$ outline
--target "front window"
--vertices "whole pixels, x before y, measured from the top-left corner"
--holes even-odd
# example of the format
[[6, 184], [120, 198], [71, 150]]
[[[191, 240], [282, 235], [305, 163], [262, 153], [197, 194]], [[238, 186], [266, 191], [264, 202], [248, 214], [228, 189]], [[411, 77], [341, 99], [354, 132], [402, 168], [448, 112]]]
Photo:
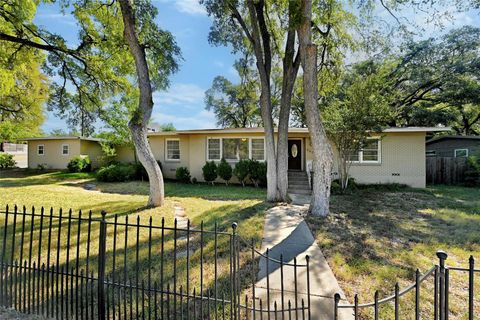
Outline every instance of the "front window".
[[264, 139], [251, 139], [251, 158], [254, 160], [262, 161], [265, 159], [264, 150]]
[[221, 140], [219, 139], [208, 139], [208, 159], [211, 160], [220, 160], [221, 158]]
[[40, 155], [44, 155], [45, 153], [45, 149], [44, 145], [38, 145], [37, 148], [37, 154]]
[[379, 160], [379, 140], [375, 139], [369, 139], [365, 144], [361, 152], [362, 152], [362, 162], [378, 162]]
[[435, 157], [436, 155], [436, 151], [434, 150], [427, 150], [426, 152], [426, 156], [429, 157]]
[[68, 155], [69, 153], [69, 145], [62, 145], [62, 155]]
[[248, 159], [249, 155], [249, 151], [248, 140], [247, 138], [224, 138], [223, 141], [223, 157], [227, 160], [235, 160]]
[[455, 149], [454, 152], [454, 156], [455, 158], [460, 157], [468, 157], [468, 149]]
[[349, 161], [356, 163], [380, 163], [381, 147], [380, 140], [376, 138], [372, 138], [367, 140], [364, 145], [362, 149], [357, 153], [353, 152], [349, 155]]
[[166, 143], [166, 160], [172, 160], [176, 161], [180, 160], [180, 149], [179, 142], [181, 142], [177, 139], [178, 140], [167, 140]]

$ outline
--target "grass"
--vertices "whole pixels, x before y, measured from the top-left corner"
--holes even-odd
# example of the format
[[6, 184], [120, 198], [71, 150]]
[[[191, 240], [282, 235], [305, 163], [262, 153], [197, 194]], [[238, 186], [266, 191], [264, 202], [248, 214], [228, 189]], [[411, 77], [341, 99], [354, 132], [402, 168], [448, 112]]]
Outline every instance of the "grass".
[[[358, 292], [360, 303], [373, 301], [375, 289], [380, 289], [380, 297], [392, 294], [394, 286], [397, 280], [402, 288], [413, 282], [416, 267], [423, 273], [438, 262], [435, 252], [440, 249], [448, 253], [447, 265], [467, 267], [470, 254], [480, 258], [480, 189], [440, 186], [435, 186], [423, 190], [404, 188], [395, 188], [388, 190], [376, 187], [364, 187], [348, 195], [336, 195], [331, 198], [331, 215], [323, 219], [309, 218], [308, 222], [314, 232], [316, 238], [336, 276], [350, 301]], [[468, 282], [464, 275], [452, 272], [452, 294], [450, 298], [451, 316], [456, 319], [464, 319], [467, 308]], [[424, 318], [432, 318], [433, 282], [428, 280], [422, 287], [422, 314]], [[412, 309], [414, 305], [413, 294], [407, 294], [402, 301], [401, 307], [403, 318], [408, 319], [413, 317]], [[381, 319], [392, 319], [392, 304], [382, 308]], [[477, 302], [475, 314], [480, 314], [480, 306]], [[367, 318], [368, 312], [363, 313]], [[476, 286], [480, 285], [477, 280]]]
[[[99, 218], [101, 210], [107, 210], [107, 220], [111, 222], [117, 217], [119, 223], [127, 220], [134, 225], [139, 220], [141, 225], [148, 225], [150, 217], [153, 225], [160, 226], [164, 218], [165, 226], [174, 227], [174, 207], [181, 206], [190, 220], [193, 228], [199, 229], [203, 223], [205, 230], [213, 230], [216, 223], [219, 231], [231, 232], [231, 224], [237, 221], [239, 234], [246, 239], [253, 239], [259, 246], [262, 238], [264, 211], [271, 206], [264, 202], [265, 190], [247, 187], [217, 185], [213, 186], [203, 184], [189, 185], [172, 182], [165, 182], [165, 206], [158, 208], [144, 208], [148, 198], [148, 183], [139, 181], [120, 183], [102, 183], [95, 181], [92, 174], [74, 174], [59, 172], [43, 172], [5, 171], [0, 173], [1, 211], [7, 205], [24, 205], [29, 209], [35, 205], [37, 211], [43, 206], [47, 208], [53, 207], [56, 214], [59, 208], [72, 209], [74, 218], [82, 209], [84, 218], [87, 211], [92, 210], [92, 217]], [[195, 286], [198, 290], [202, 275], [204, 288], [213, 288], [215, 242], [214, 235], [205, 235], [202, 240], [199, 234], [192, 235], [190, 242], [190, 265], [189, 278], [186, 277], [186, 232], [177, 231], [176, 240], [172, 231], [165, 231], [164, 240], [164, 260], [161, 259], [161, 243], [162, 237], [160, 229], [152, 230], [151, 238], [147, 228], [140, 228], [137, 236], [135, 226], [129, 227], [126, 247], [124, 242], [126, 229], [120, 225], [115, 232], [113, 225], [108, 224], [107, 229], [107, 255], [106, 268], [107, 274], [118, 277], [126, 275], [136, 281], [137, 271], [139, 275], [138, 281], [147, 281], [149, 273], [153, 282], [161, 280], [160, 266], [163, 260], [165, 283], [173, 284], [173, 266], [177, 268], [176, 288], [182, 285], [185, 291], [188, 281], [191, 291]], [[80, 250], [78, 258], [79, 268], [85, 268], [86, 262], [87, 224], [80, 225], [80, 238], [76, 238], [77, 223], [73, 223], [70, 238], [67, 232], [67, 221], [62, 224], [60, 235], [62, 242], [59, 252], [59, 265], [66, 267], [67, 255], [66, 251], [69, 247], [69, 267], [76, 265], [75, 249], [78, 241]], [[229, 251], [229, 236], [219, 236], [217, 245], [219, 292], [228, 293]], [[34, 230], [32, 241], [35, 254], [39, 245], [39, 222], [37, 217], [33, 226], [27, 217], [23, 258], [27, 256], [26, 252], [31, 226]], [[96, 270], [99, 232], [98, 224], [93, 224], [92, 229], [90, 270]], [[21, 223], [20, 218], [16, 225], [16, 234], [15, 259], [18, 259], [20, 248], [19, 234]], [[56, 246], [56, 241], [59, 230], [58, 222], [54, 221], [52, 247]], [[116, 240], [116, 267], [113, 273], [113, 244]], [[245, 252], [241, 257], [240, 263], [244, 265], [248, 263], [249, 253]], [[93, 183], [97, 186], [95, 191], [84, 190], [84, 185]], [[51, 260], [55, 264], [57, 251], [54, 247], [51, 253]], [[4, 216], [0, 220], [0, 234], [3, 234]], [[13, 224], [10, 218], [8, 233], [13, 234]], [[201, 265], [201, 243], [203, 243], [204, 261]], [[43, 252], [48, 248], [45, 239], [42, 243]], [[44, 226], [44, 238], [47, 231]], [[8, 258], [12, 251], [7, 251]], [[152, 249], [149, 253], [149, 243]]]

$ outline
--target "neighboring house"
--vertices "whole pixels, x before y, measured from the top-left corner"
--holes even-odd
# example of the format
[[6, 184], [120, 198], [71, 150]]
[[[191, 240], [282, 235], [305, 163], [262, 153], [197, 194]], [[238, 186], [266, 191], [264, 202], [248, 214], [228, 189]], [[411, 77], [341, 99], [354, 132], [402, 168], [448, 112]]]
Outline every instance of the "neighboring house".
[[39, 166], [43, 166], [48, 169], [65, 169], [70, 160], [78, 156], [86, 156], [88, 155], [92, 162], [92, 167], [97, 168], [100, 164], [102, 153], [102, 149], [100, 143], [104, 140], [100, 139], [74, 136], [54, 136], [52, 137], [43, 137], [29, 138], [21, 139], [28, 142], [28, 168], [36, 168]]
[[25, 144], [19, 144], [3, 142], [4, 143], [0, 143], [0, 153], [2, 152], [13, 155], [13, 158], [15, 162], [16, 167], [23, 168], [27, 168], [28, 164], [28, 158], [27, 145]]
[[[165, 178], [175, 178], [175, 172], [178, 167], [188, 167], [192, 176], [202, 182], [202, 168], [206, 161], [219, 161], [224, 158], [233, 165], [240, 159], [247, 158], [264, 161], [265, 157], [264, 134], [263, 128], [238, 128], [234, 129], [183, 130], [172, 132], [156, 132], [147, 134], [156, 159], [162, 162], [163, 171]], [[425, 152], [425, 140], [427, 132], [445, 131], [445, 128], [389, 128], [380, 133], [371, 134], [370, 143], [359, 153], [351, 167], [350, 174], [360, 183], [399, 183], [422, 188], [426, 185]], [[308, 128], [289, 128], [289, 160], [288, 167], [290, 171], [309, 172], [313, 157]], [[118, 149], [119, 161], [126, 162], [134, 162], [134, 151], [125, 147]], [[334, 170], [334, 178], [339, 174]]]
[[480, 136], [457, 136], [448, 135], [436, 137], [431, 139], [426, 142], [426, 157], [467, 157], [472, 154], [476, 152], [480, 152]]

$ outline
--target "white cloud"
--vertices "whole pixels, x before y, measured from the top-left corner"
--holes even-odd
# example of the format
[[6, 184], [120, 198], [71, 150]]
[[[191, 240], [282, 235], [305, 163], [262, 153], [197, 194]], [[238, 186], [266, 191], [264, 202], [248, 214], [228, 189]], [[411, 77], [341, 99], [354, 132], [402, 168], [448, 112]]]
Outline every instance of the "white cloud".
[[187, 105], [199, 104], [203, 103], [204, 96], [205, 90], [197, 85], [193, 84], [175, 83], [165, 92], [155, 92], [153, 98], [155, 103], [158, 103], [162, 105]]
[[72, 26], [76, 24], [75, 19], [72, 15], [68, 14], [59, 13], [51, 12], [41, 12], [36, 15], [36, 18], [42, 21], [46, 21], [66, 24]]
[[181, 12], [193, 15], [206, 15], [206, 11], [204, 7], [200, 4], [198, 0], [176, 0], [175, 3], [176, 8]]
[[153, 120], [159, 123], [173, 123], [176, 129], [182, 130], [189, 129], [208, 129], [216, 127], [215, 123], [216, 123], [215, 117], [213, 113], [205, 110], [199, 112], [190, 116], [180, 116], [159, 112], [152, 115]]

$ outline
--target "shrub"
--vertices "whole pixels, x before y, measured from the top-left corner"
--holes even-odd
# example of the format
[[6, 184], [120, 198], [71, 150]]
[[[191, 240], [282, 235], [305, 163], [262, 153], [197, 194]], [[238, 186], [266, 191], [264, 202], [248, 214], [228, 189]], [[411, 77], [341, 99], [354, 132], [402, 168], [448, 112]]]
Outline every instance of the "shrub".
[[263, 183], [261, 182], [266, 182], [266, 167], [265, 163], [261, 163], [255, 160], [250, 160], [248, 164], [248, 170], [250, 179], [255, 186], [256, 187]]
[[104, 142], [102, 142], [101, 145], [102, 151], [102, 155], [101, 159], [102, 165], [107, 166], [114, 164], [118, 164], [117, 157], [117, 153], [115, 148], [112, 144]]
[[[148, 181], [148, 175], [145, 168], [144, 167], [140, 162], [135, 162], [135, 163], [131, 165], [135, 166], [135, 175], [134, 179], [144, 181]], [[162, 167], [162, 165], [160, 161], [157, 161], [161, 171], [163, 172]]]
[[218, 166], [218, 174], [225, 182], [227, 186], [228, 184], [228, 183], [231, 179], [232, 178], [233, 170], [229, 163], [224, 159], [222, 158], [220, 163]]
[[193, 177], [192, 179], [192, 183], [195, 184], [198, 182], [196, 177]]
[[465, 185], [468, 186], [473, 187], [479, 185], [480, 185], [480, 152], [478, 152], [468, 157], [467, 162], [467, 169], [465, 172]]
[[101, 168], [97, 173], [97, 180], [104, 182], [122, 182], [127, 181], [134, 180], [136, 176], [136, 166], [131, 164], [115, 164], [105, 167]]
[[71, 159], [67, 166], [68, 171], [73, 173], [78, 172], [90, 172], [91, 170], [91, 161], [89, 157], [87, 156], [78, 156], [72, 159]]
[[12, 167], [14, 167], [16, 163], [14, 159], [13, 160], [13, 155], [5, 153], [0, 153], [0, 169], [14, 168]]
[[186, 167], [180, 167], [176, 169], [176, 178], [179, 182], [186, 183], [190, 183], [191, 181], [191, 176], [188, 168]]
[[213, 184], [218, 175], [217, 172], [217, 166], [214, 161], [210, 161], [212, 162], [206, 162], [202, 169], [204, 180], [207, 182], [211, 182], [213, 186]]
[[248, 176], [249, 172], [249, 160], [240, 160], [235, 166], [233, 172], [233, 173], [242, 184], [242, 186], [245, 186], [245, 182]]

